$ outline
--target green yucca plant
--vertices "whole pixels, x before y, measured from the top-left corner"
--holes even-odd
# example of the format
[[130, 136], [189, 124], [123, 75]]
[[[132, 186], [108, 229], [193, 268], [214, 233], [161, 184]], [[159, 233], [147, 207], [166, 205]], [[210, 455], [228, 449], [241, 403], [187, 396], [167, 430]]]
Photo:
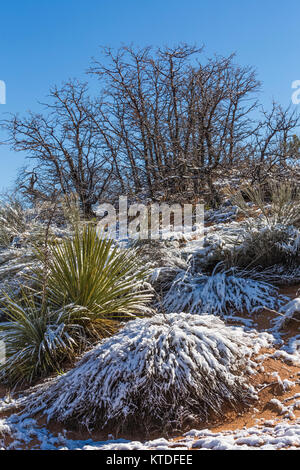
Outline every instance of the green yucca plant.
[[61, 368], [66, 361], [72, 361], [77, 354], [99, 338], [113, 334], [120, 326], [120, 321], [136, 316], [151, 313], [146, 303], [152, 298], [149, 289], [143, 287], [143, 281], [148, 273], [140, 266], [136, 250], [120, 249], [113, 245], [113, 241], [98, 235], [96, 228], [90, 225], [85, 225], [80, 232], [76, 231], [73, 238], [49, 244], [45, 251], [40, 250], [38, 254], [45, 267], [33, 273], [35, 287], [28, 287], [17, 300], [6, 297], [5, 312], [8, 321], [0, 325], [0, 336], [5, 340], [7, 360], [0, 368], [0, 379], [14, 383], [21, 381], [31, 382]]
[[84, 349], [85, 338], [81, 327], [74, 322], [65, 322], [66, 316], [64, 310], [52, 312], [46, 307], [42, 306], [39, 300], [23, 291], [17, 302], [7, 296], [5, 310], [7, 321], [0, 324], [0, 339], [4, 339], [6, 360], [0, 367], [0, 379], [5, 382], [16, 384], [23, 382], [30, 382], [39, 377], [43, 377], [58, 369], [64, 361], [74, 359], [76, 353]]
[[[39, 286], [46, 282], [47, 288], [46, 287], [48, 301], [58, 309], [66, 305], [85, 308], [87, 317], [94, 323], [100, 323], [105, 319], [117, 321], [140, 314], [145, 314], [148, 310], [146, 304], [152, 298], [148, 288], [144, 289], [142, 285], [147, 273], [140, 264], [137, 251], [133, 249], [121, 249], [114, 245], [113, 241], [97, 233], [97, 229], [93, 226], [88, 224], [80, 231], [76, 231], [73, 238], [57, 242], [48, 247], [47, 277], [46, 281], [42, 272], [36, 273]], [[43, 254], [40, 250], [40, 256], [43, 260]]]

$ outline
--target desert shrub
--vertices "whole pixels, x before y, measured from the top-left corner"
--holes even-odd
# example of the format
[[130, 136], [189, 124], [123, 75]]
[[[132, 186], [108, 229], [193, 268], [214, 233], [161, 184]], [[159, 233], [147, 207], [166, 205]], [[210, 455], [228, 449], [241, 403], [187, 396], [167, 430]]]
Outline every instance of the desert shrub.
[[[228, 268], [235, 267], [248, 271], [249, 275], [259, 278], [264, 274], [266, 280], [280, 284], [290, 283], [293, 275], [299, 276], [298, 270], [300, 255], [300, 232], [296, 227], [300, 221], [300, 191], [296, 185], [285, 182], [269, 182], [266, 184], [254, 187], [246, 186], [239, 191], [231, 194], [231, 199], [247, 217], [246, 221], [221, 232], [218, 239], [218, 234], [209, 234], [207, 244], [207, 252], [204, 257], [196, 256], [196, 261], [204, 266], [204, 271], [211, 272], [220, 261]], [[260, 214], [255, 216], [258, 207]]]
[[133, 247], [137, 248], [139, 252], [139, 257], [144, 261], [142, 262], [148, 265], [152, 268], [171, 267], [184, 269], [183, 268], [187, 267], [186, 260], [182, 256], [180, 249], [180, 242], [177, 240], [138, 240], [133, 242]]
[[172, 314], [165, 316], [160, 314], [144, 320], [135, 320], [129, 323], [117, 334], [103, 341], [84, 356], [75, 368], [64, 375], [56, 378], [25, 400], [26, 414], [33, 415], [43, 413], [50, 419], [75, 427], [85, 427], [91, 430], [103, 429], [107, 426], [115, 433], [126, 430], [180, 429], [192, 419], [204, 421], [212, 414], [221, 415], [224, 405], [232, 407], [246, 403], [251, 394], [247, 381], [247, 375], [252, 364], [250, 358], [253, 353], [258, 351], [262, 344], [267, 345], [267, 334], [260, 340], [255, 333], [247, 333], [241, 328], [226, 326], [221, 320], [209, 315], [199, 316], [184, 314]]
[[0, 246], [6, 247], [11, 245], [13, 238], [19, 235], [25, 231], [27, 226], [26, 215], [25, 211], [22, 206], [16, 199], [8, 203], [2, 203], [0, 206]]
[[235, 241], [233, 248], [225, 253], [224, 260], [228, 266], [236, 266], [249, 269], [254, 267], [267, 268], [276, 264], [280, 264], [290, 266], [293, 264], [299, 264], [300, 254], [300, 232], [292, 226], [277, 225], [271, 226], [266, 226], [249, 226], [241, 235], [239, 239]]
[[269, 181], [263, 185], [251, 186], [245, 186], [237, 192], [230, 192], [232, 202], [248, 217], [253, 217], [253, 207], [246, 202], [250, 202], [259, 208], [262, 217], [269, 226], [281, 224], [284, 225], [298, 225], [300, 221], [300, 191], [297, 184], [286, 182], [273, 182]]
[[226, 272], [216, 272], [209, 276], [200, 273], [182, 272], [177, 275], [170, 288], [163, 300], [163, 306], [167, 312], [179, 312], [184, 311], [197, 314], [210, 313], [215, 315], [224, 316], [236, 312], [244, 312], [253, 313], [266, 307], [271, 308], [275, 308], [281, 303], [281, 299], [278, 297], [276, 288], [270, 284], [234, 274], [230, 271]]

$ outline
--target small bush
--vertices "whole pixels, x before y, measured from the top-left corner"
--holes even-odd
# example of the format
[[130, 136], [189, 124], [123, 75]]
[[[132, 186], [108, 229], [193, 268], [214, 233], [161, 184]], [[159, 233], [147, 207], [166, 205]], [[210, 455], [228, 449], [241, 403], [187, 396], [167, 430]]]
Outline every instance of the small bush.
[[269, 226], [281, 224], [284, 225], [298, 225], [300, 222], [300, 191], [298, 185], [287, 182], [273, 182], [269, 181], [263, 185], [253, 186], [246, 186], [237, 192], [234, 193], [229, 191], [232, 202], [248, 217], [253, 217], [253, 208], [247, 204], [247, 200], [259, 208], [262, 217]]
[[252, 363], [249, 359], [253, 353], [258, 351], [262, 344], [267, 345], [266, 335], [260, 340], [256, 334], [244, 332], [241, 328], [228, 327], [219, 319], [208, 315], [200, 316], [185, 314], [171, 314], [167, 316], [156, 315], [148, 319], [131, 321], [117, 335], [105, 340], [85, 355], [73, 370], [45, 385], [38, 391], [25, 400], [26, 414], [33, 415], [41, 412], [51, 419], [75, 427], [85, 427], [91, 430], [98, 430], [107, 427], [115, 433], [126, 430], [178, 429], [183, 427], [186, 420], [190, 423], [191, 419], [206, 421], [211, 414], [221, 415], [224, 405], [232, 407], [246, 403], [251, 394], [246, 380]]
[[163, 305], [167, 312], [184, 311], [197, 314], [210, 313], [215, 315], [224, 316], [232, 313], [243, 312], [253, 313], [267, 307], [272, 309], [277, 307], [281, 302], [277, 295], [277, 290], [272, 285], [268, 283], [234, 275], [230, 271], [215, 273], [210, 276], [200, 274], [193, 274], [189, 272], [182, 272], [177, 275], [170, 289], [164, 298]]

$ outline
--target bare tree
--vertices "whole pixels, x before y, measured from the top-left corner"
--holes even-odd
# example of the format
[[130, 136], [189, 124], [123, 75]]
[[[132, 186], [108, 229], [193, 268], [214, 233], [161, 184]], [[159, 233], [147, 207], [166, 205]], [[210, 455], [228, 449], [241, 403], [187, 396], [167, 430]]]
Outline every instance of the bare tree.
[[199, 59], [203, 50], [183, 44], [173, 48], [159, 49], [153, 53], [152, 48], [136, 49], [124, 47], [115, 52], [110, 49], [104, 49], [105, 62], [95, 61], [89, 72], [98, 76], [105, 88], [101, 101], [101, 110], [97, 117], [101, 116], [101, 128], [110, 144], [111, 155], [119, 174], [123, 175], [122, 185], [133, 184], [136, 192], [146, 187], [153, 198], [155, 192], [163, 188], [164, 192], [177, 194], [189, 188], [196, 192], [205, 180], [212, 188], [213, 172], [222, 165], [231, 165], [242, 156], [246, 141], [253, 131], [250, 115], [257, 106], [255, 95], [259, 88], [254, 71], [249, 67], [239, 67], [234, 64], [234, 55], [227, 58], [217, 57], [207, 61], [202, 65]]
[[298, 125], [298, 117], [289, 108], [285, 110], [274, 102], [271, 112], [262, 111], [262, 118], [258, 119], [260, 107], [256, 96], [261, 86], [252, 67], [236, 65], [234, 56], [205, 58], [202, 48], [181, 44], [172, 48], [143, 48], [123, 47], [115, 51], [109, 48], [103, 48], [104, 60], [94, 61], [89, 73], [98, 78], [101, 86], [99, 95], [93, 99], [89, 98], [87, 85], [75, 81], [67, 83], [61, 88], [52, 89], [44, 114], [30, 114], [23, 119], [16, 116], [4, 123], [9, 133], [9, 142], [14, 150], [25, 152], [36, 164], [19, 177], [19, 188], [34, 200], [49, 198], [53, 192], [60, 191], [63, 195], [74, 191], [78, 197], [85, 216], [93, 215], [92, 206], [101, 199], [114, 199], [117, 194], [137, 194], [146, 192], [154, 199], [163, 197], [187, 200], [199, 196], [205, 188], [213, 205], [219, 204], [219, 196], [215, 181], [231, 175], [233, 168], [254, 181], [262, 181], [272, 171], [284, 171], [299, 157], [299, 146], [293, 136]]
[[271, 172], [278, 170], [282, 172], [293, 163], [293, 152], [296, 142], [294, 135], [296, 129], [299, 125], [299, 117], [295, 111], [291, 111], [290, 107], [283, 109], [281, 105], [273, 102], [271, 111], [266, 111], [262, 108], [262, 118], [258, 124], [256, 131], [253, 133], [254, 137], [254, 141], [252, 145], [252, 157], [253, 161], [252, 172], [252, 182], [258, 182], [260, 183], [270, 176]]
[[4, 125], [9, 133], [9, 142], [15, 151], [24, 151], [28, 157], [37, 163], [19, 177], [19, 189], [33, 200], [51, 198], [51, 194], [59, 191], [63, 194], [74, 192], [78, 195], [81, 207], [85, 216], [90, 216], [92, 212], [92, 205], [98, 201], [108, 184], [112, 171], [112, 167], [105, 155], [103, 144], [90, 117], [94, 112], [94, 105], [87, 93], [87, 85], [75, 81], [64, 84], [62, 88], [55, 87], [50, 93], [50, 101], [44, 105], [46, 110], [46, 114], [35, 114], [31, 113], [24, 119], [16, 115], [12, 119], [5, 121]]

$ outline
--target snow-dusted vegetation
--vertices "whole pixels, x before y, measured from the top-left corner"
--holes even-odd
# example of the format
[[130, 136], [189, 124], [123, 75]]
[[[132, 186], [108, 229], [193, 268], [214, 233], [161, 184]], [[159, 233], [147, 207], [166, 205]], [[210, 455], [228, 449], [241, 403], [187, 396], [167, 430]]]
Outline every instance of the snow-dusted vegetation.
[[280, 310], [281, 316], [276, 321], [276, 323], [279, 329], [283, 329], [286, 326], [293, 320], [295, 320], [300, 323], [300, 298], [296, 296], [296, 298], [292, 300], [283, 306]]
[[[110, 432], [115, 436], [139, 431], [144, 437], [159, 429], [165, 437], [217, 418], [230, 410], [247, 409], [259, 400], [259, 388], [253, 386], [253, 378], [262, 367], [256, 363], [260, 350], [271, 350], [260, 357], [282, 360], [295, 365], [299, 364], [299, 335], [292, 336], [287, 344], [281, 341], [286, 329], [298, 324], [298, 298], [288, 303], [288, 298], [280, 293], [279, 286], [297, 282], [298, 229], [291, 225], [269, 225], [257, 216], [247, 219], [218, 221], [207, 228], [203, 244], [189, 239], [121, 244], [122, 246], [100, 239], [94, 229], [79, 218], [71, 222], [60, 214], [49, 225], [37, 215], [32, 221], [27, 209], [22, 208], [27, 225], [14, 232], [10, 244], [2, 249], [3, 266], [1, 339], [6, 343], [6, 362], [0, 366], [1, 384], [35, 383], [37, 379], [56, 375], [16, 400], [6, 399], [0, 407], [9, 416], [0, 423], [4, 442], [7, 436], [14, 436], [12, 448], [31, 442], [27, 432], [42, 439], [44, 448], [85, 448], [89, 446], [84, 440], [77, 444], [61, 436], [56, 438], [46, 429], [40, 429], [35, 417], [43, 416], [67, 429]], [[137, 443], [112, 441], [91, 444], [91, 448], [156, 448], [155, 441]], [[249, 325], [264, 316], [266, 311], [273, 312], [268, 334], [249, 329]], [[272, 252], [261, 265], [256, 261], [249, 266], [244, 260], [255, 259], [254, 252], [265, 254], [265, 246], [272, 246]], [[189, 445], [195, 448], [211, 446], [209, 433], [204, 440], [193, 439]], [[297, 416], [297, 399], [291, 408], [282, 405], [288, 412], [283, 416]], [[19, 269], [12, 269], [12, 259], [23, 259], [25, 265]], [[226, 433], [221, 439], [220, 448], [227, 447]], [[169, 440], [156, 444], [168, 449]], [[76, 358], [86, 350], [90, 349], [77, 363]], [[20, 416], [11, 415], [17, 408], [21, 410]], [[225, 324], [234, 320], [242, 326]], [[287, 379], [280, 384], [296, 383]], [[237, 434], [231, 445], [240, 440]], [[282, 347], [273, 353], [273, 347]]]
[[6, 321], [0, 322], [0, 339], [4, 339], [6, 346], [6, 361], [0, 368], [0, 377], [2, 381], [14, 384], [26, 381], [31, 382], [60, 368], [64, 361], [72, 359], [100, 338], [111, 334], [119, 328], [119, 321], [151, 313], [151, 309], [147, 306], [152, 294], [143, 284], [145, 272], [139, 265], [135, 251], [129, 249], [123, 250], [113, 245], [113, 241], [98, 237], [95, 227], [86, 224], [81, 230], [77, 228], [71, 237], [58, 242], [54, 240], [45, 250], [36, 248], [36, 258], [41, 264], [34, 269], [28, 279], [29, 283], [19, 292], [12, 297], [5, 294], [2, 311]]
[[[240, 67], [230, 58], [216, 56], [202, 63], [202, 50], [184, 44], [174, 48], [139, 50], [123, 47], [117, 53], [107, 48], [105, 65], [95, 61], [90, 71], [102, 83], [101, 100], [89, 96], [88, 84], [72, 81], [52, 90], [43, 114], [16, 115], [3, 123], [13, 150], [22, 151], [37, 163], [19, 177], [14, 195], [0, 202], [0, 347], [6, 358], [0, 362], [0, 448], [85, 449], [151, 449], [186, 448], [202, 449], [299, 448], [300, 282], [300, 205], [299, 178], [300, 139], [295, 134], [299, 117], [275, 103], [269, 112], [260, 109], [255, 95], [260, 86], [252, 67]], [[116, 211], [120, 194], [131, 204], [121, 212]], [[170, 204], [189, 209], [177, 218]], [[151, 232], [154, 237], [145, 239], [140, 235]]]
[[86, 427], [90, 430], [110, 426], [114, 434], [120, 430], [142, 427], [149, 430], [156, 427], [163, 430], [182, 428], [186, 421], [207, 421], [209, 416], [222, 413], [225, 405], [232, 407], [247, 403], [253, 392], [247, 380], [248, 375], [253, 372], [250, 358], [254, 353], [258, 353], [261, 346], [269, 346], [270, 340], [267, 336], [244, 332], [241, 328], [226, 326], [221, 320], [209, 315], [200, 315], [182, 314], [156, 315], [149, 319], [133, 321], [111, 338], [104, 341], [86, 354], [73, 370], [49, 383], [24, 402], [26, 409], [32, 415], [42, 412], [49, 419], [75, 426]]
[[[214, 223], [205, 228], [204, 242], [187, 238], [150, 242], [118, 243], [101, 238], [94, 228], [80, 217], [67, 218], [60, 212], [49, 222], [38, 210], [33, 218], [32, 209], [19, 209], [18, 216], [27, 224], [10, 228], [12, 235], [9, 243], [2, 246], [2, 294], [0, 334], [6, 348], [6, 362], [0, 366], [1, 383], [8, 389], [15, 384], [35, 384], [37, 380], [52, 377], [13, 400], [8, 396], [1, 404], [1, 411], [8, 416], [1, 421], [2, 442], [10, 441], [9, 448], [31, 447], [31, 436], [35, 436], [43, 442], [37, 448], [97, 448], [101, 449], [168, 448], [171, 434], [216, 421], [230, 410], [235, 413], [256, 407], [265, 384], [254, 385], [258, 372], [263, 371], [265, 360], [285, 361], [295, 367], [300, 363], [299, 348], [299, 298], [291, 300], [279, 290], [283, 286], [297, 284], [299, 233], [296, 225], [270, 224], [260, 216], [260, 210], [239, 221], [230, 218], [239, 213], [236, 209], [224, 223], [223, 210], [216, 211]], [[159, 429], [164, 438], [158, 441], [134, 442], [123, 440], [76, 442], [62, 436], [53, 436], [35, 420], [41, 416], [67, 430], [102, 432], [119, 436], [140, 432], [141, 436], [150, 436]], [[218, 446], [209, 430], [201, 436], [198, 430], [191, 438], [185, 437], [182, 444], [195, 448], [223, 448], [256, 447], [262, 440], [260, 427], [256, 427], [257, 439], [250, 442], [247, 433], [217, 434]], [[295, 400], [282, 402], [275, 396], [268, 404], [284, 420], [298, 418], [298, 400], [295, 392]], [[298, 384], [297, 378], [280, 379], [279, 372], [274, 383], [285, 393]], [[251, 329], [255, 322], [263, 320], [268, 311], [273, 316], [263, 334]], [[270, 431], [265, 447], [271, 446], [277, 432]], [[284, 447], [288, 441], [283, 437], [279, 445]], [[292, 333], [285, 342], [285, 333], [291, 329]], [[284, 422], [280, 428], [287, 435], [287, 428]], [[16, 409], [20, 410], [19, 417], [13, 414]], [[231, 327], [232, 320], [240, 325]]]
[[278, 297], [276, 289], [270, 284], [245, 277], [241, 277], [224, 272], [212, 274], [210, 277], [203, 274], [192, 274], [188, 272], [180, 272], [176, 277], [172, 284], [170, 289], [165, 296], [163, 305], [167, 311], [185, 311], [198, 314], [209, 313], [221, 316], [225, 316], [234, 312], [247, 312], [250, 314], [259, 311], [266, 307], [274, 309], [284, 301]]

